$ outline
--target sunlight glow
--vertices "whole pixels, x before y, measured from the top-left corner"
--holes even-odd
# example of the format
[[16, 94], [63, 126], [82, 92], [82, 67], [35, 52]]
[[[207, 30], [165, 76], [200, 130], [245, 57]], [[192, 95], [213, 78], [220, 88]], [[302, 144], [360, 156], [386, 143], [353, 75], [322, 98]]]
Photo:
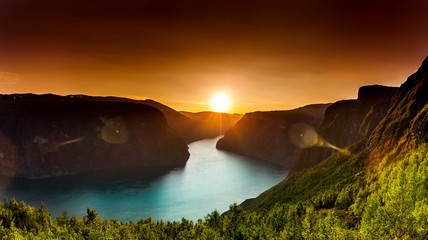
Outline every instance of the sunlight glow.
[[211, 97], [210, 102], [211, 109], [217, 112], [224, 112], [228, 111], [231, 105], [231, 101], [228, 95], [224, 93], [218, 93]]
[[338, 151], [342, 151], [345, 150], [340, 148], [336, 146], [335, 146], [324, 139], [316, 132], [314, 128], [304, 123], [299, 122], [294, 124], [290, 127], [288, 131], [289, 139], [297, 146], [301, 148], [308, 148], [316, 146], [319, 147], [325, 147], [334, 149]]

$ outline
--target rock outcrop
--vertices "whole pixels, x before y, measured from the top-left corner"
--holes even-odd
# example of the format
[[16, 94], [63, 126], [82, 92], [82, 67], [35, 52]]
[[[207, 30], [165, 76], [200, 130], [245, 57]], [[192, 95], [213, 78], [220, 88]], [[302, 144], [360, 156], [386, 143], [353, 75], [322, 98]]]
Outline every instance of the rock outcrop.
[[0, 95], [0, 175], [32, 178], [47, 177], [110, 169], [143, 167], [150, 166], [184, 166], [189, 156], [186, 144], [179, 135], [169, 127], [163, 114], [156, 108], [136, 102], [101, 100], [97, 97], [81, 96], [70, 96], [64, 97], [53, 95], [15, 94], [11, 95]]
[[372, 159], [380, 159], [386, 152], [394, 152], [396, 155], [402, 151], [411, 151], [420, 144], [428, 142], [428, 82], [427, 78], [428, 74], [428, 58], [427, 56], [416, 73], [412, 74], [400, 87], [399, 91], [393, 100], [392, 104], [385, 117], [374, 130], [368, 141], [368, 146], [371, 151]]
[[[324, 140], [338, 148], [343, 148], [355, 142], [368, 137], [379, 123], [385, 116], [391, 104], [393, 97], [398, 93], [398, 88], [394, 87], [389, 87], [378, 85], [373, 85], [369, 86], [364, 86], [359, 89], [357, 100], [344, 100], [336, 102], [327, 108], [324, 119], [321, 124], [318, 133]], [[292, 171], [298, 171], [315, 165], [338, 150], [319, 146], [315, 146], [303, 150], [293, 165]]]
[[236, 125], [226, 132], [225, 136], [217, 142], [217, 148], [223, 150], [234, 152], [239, 154], [256, 158], [282, 166], [286, 168], [290, 168], [301, 150], [298, 146], [289, 139], [290, 131], [295, 124], [304, 124], [314, 129], [318, 128], [324, 116], [325, 110], [330, 104], [314, 104], [292, 110], [284, 111], [257, 112], [245, 114], [242, 118]]

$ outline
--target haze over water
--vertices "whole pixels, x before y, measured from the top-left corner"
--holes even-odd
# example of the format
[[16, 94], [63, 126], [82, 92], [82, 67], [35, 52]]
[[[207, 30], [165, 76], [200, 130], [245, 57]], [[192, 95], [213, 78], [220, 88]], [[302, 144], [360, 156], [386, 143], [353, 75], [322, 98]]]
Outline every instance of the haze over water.
[[226, 152], [217, 150], [214, 146], [219, 138], [197, 141], [189, 145], [190, 157], [185, 167], [168, 172], [161, 169], [153, 169], [149, 171], [136, 170], [132, 175], [128, 172], [116, 173], [112, 180], [112, 173], [98, 173], [39, 180], [14, 180], [7, 186], [3, 186], [0, 190], [0, 196], [10, 198], [15, 197], [17, 201], [23, 200], [28, 204], [37, 208], [42, 200], [50, 213], [57, 217], [65, 208], [70, 215], [75, 215], [80, 218], [85, 215], [87, 206], [96, 210], [101, 217], [109, 219], [114, 218], [123, 221], [136, 221], [150, 216], [156, 220], [179, 220], [183, 217], [196, 221], [215, 209], [221, 212], [228, 210], [229, 205], [235, 202], [240, 203], [246, 199], [255, 197], [264, 191], [277, 184], [287, 176], [288, 171], [278, 169], [278, 167]]

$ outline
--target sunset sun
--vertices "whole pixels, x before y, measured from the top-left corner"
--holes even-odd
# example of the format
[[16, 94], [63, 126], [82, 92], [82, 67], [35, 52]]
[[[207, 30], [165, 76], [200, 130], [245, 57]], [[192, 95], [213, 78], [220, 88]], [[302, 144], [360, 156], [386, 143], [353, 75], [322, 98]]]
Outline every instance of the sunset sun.
[[213, 111], [214, 110], [216, 112], [224, 112], [228, 111], [231, 105], [231, 101], [228, 95], [224, 93], [218, 93], [214, 95], [213, 95], [210, 100], [210, 105]]

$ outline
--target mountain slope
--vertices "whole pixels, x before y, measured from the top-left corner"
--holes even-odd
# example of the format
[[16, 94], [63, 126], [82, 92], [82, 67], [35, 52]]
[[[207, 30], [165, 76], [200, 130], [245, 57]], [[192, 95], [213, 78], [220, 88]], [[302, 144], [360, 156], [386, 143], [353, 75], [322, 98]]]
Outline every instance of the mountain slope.
[[[320, 126], [318, 133], [323, 140], [339, 148], [343, 148], [359, 140], [367, 138], [383, 118], [386, 114], [391, 104], [393, 97], [398, 93], [398, 88], [394, 87], [388, 87], [376, 85], [361, 87], [358, 92], [358, 100], [344, 100], [334, 103], [327, 108], [324, 118]], [[293, 166], [292, 171], [298, 171], [315, 165], [338, 150], [331, 148], [327, 148], [323, 146], [314, 146], [314, 147], [303, 149]]]
[[428, 141], [428, 109], [427, 105], [428, 97], [428, 82], [427, 78], [428, 72], [428, 56], [423, 62], [421, 66], [416, 73], [412, 74], [400, 87], [399, 92], [393, 101], [393, 103], [386, 116], [382, 121], [375, 129], [369, 139], [368, 146], [372, 151], [372, 157], [382, 157], [386, 153], [394, 150], [396, 154], [402, 151], [411, 151], [421, 143]]
[[238, 121], [242, 116], [239, 114], [233, 114], [209, 112], [201, 112], [197, 113], [185, 112], [179, 112], [168, 106], [150, 99], [144, 100], [137, 100], [126, 98], [109, 96], [111, 97], [90, 97], [83, 95], [71, 95], [66, 97], [78, 98], [93, 101], [93, 100], [109, 102], [126, 102], [142, 104], [154, 107], [163, 113], [169, 125], [177, 134], [183, 138], [186, 143], [189, 143], [203, 139], [216, 137], [221, 135]]
[[111, 102], [87, 96], [81, 97], [70, 96], [64, 97], [53, 95], [14, 94], [14, 95], [0, 95], [0, 174], [10, 176], [31, 177], [46, 177], [109, 169], [154, 166], [184, 166], [189, 156], [185, 142], [169, 127], [163, 114], [157, 109], [147, 105], [139, 103], [119, 101]]
[[227, 132], [224, 137], [217, 142], [217, 148], [256, 158], [283, 166], [283, 167], [290, 168], [301, 150], [296, 144], [291, 141], [289, 136], [295, 125], [299, 123], [314, 129], [318, 129], [320, 123], [324, 116], [325, 110], [330, 104], [316, 104], [306, 106], [292, 110], [286, 111], [255, 112], [245, 114], [239, 122]]
[[177, 132], [179, 136], [182, 136], [186, 143], [189, 143], [198, 140], [203, 138], [199, 136], [198, 137], [197, 133], [193, 133], [192, 129], [195, 128], [195, 122], [191, 119], [187, 117], [175, 110], [165, 105], [150, 99], [144, 100], [136, 100], [127, 98], [117, 97], [109, 96], [111, 97], [96, 97], [81, 95], [70, 95], [65, 97], [84, 99], [85, 100], [92, 101], [117, 102], [127, 102], [132, 103], [143, 104], [154, 107], [163, 113], [170, 127]]
[[[428, 121], [427, 113], [428, 109], [428, 93], [427, 88], [428, 56], [417, 72], [408, 78], [406, 82], [402, 84], [389, 109], [387, 114], [377, 126], [370, 136], [350, 145], [346, 149], [337, 152], [313, 167], [289, 175], [284, 181], [253, 199], [245, 201], [242, 205], [247, 209], [268, 209], [279, 203], [290, 203], [305, 202], [318, 208], [331, 208], [335, 207], [347, 210], [358, 217], [362, 217], [363, 207], [368, 195], [376, 193], [376, 179], [387, 170], [386, 166], [399, 163], [409, 158], [411, 163], [415, 158], [410, 156], [415, 153], [423, 159], [427, 157], [427, 143], [428, 133], [427, 129]], [[419, 172], [421, 178], [428, 178], [428, 172]]]

